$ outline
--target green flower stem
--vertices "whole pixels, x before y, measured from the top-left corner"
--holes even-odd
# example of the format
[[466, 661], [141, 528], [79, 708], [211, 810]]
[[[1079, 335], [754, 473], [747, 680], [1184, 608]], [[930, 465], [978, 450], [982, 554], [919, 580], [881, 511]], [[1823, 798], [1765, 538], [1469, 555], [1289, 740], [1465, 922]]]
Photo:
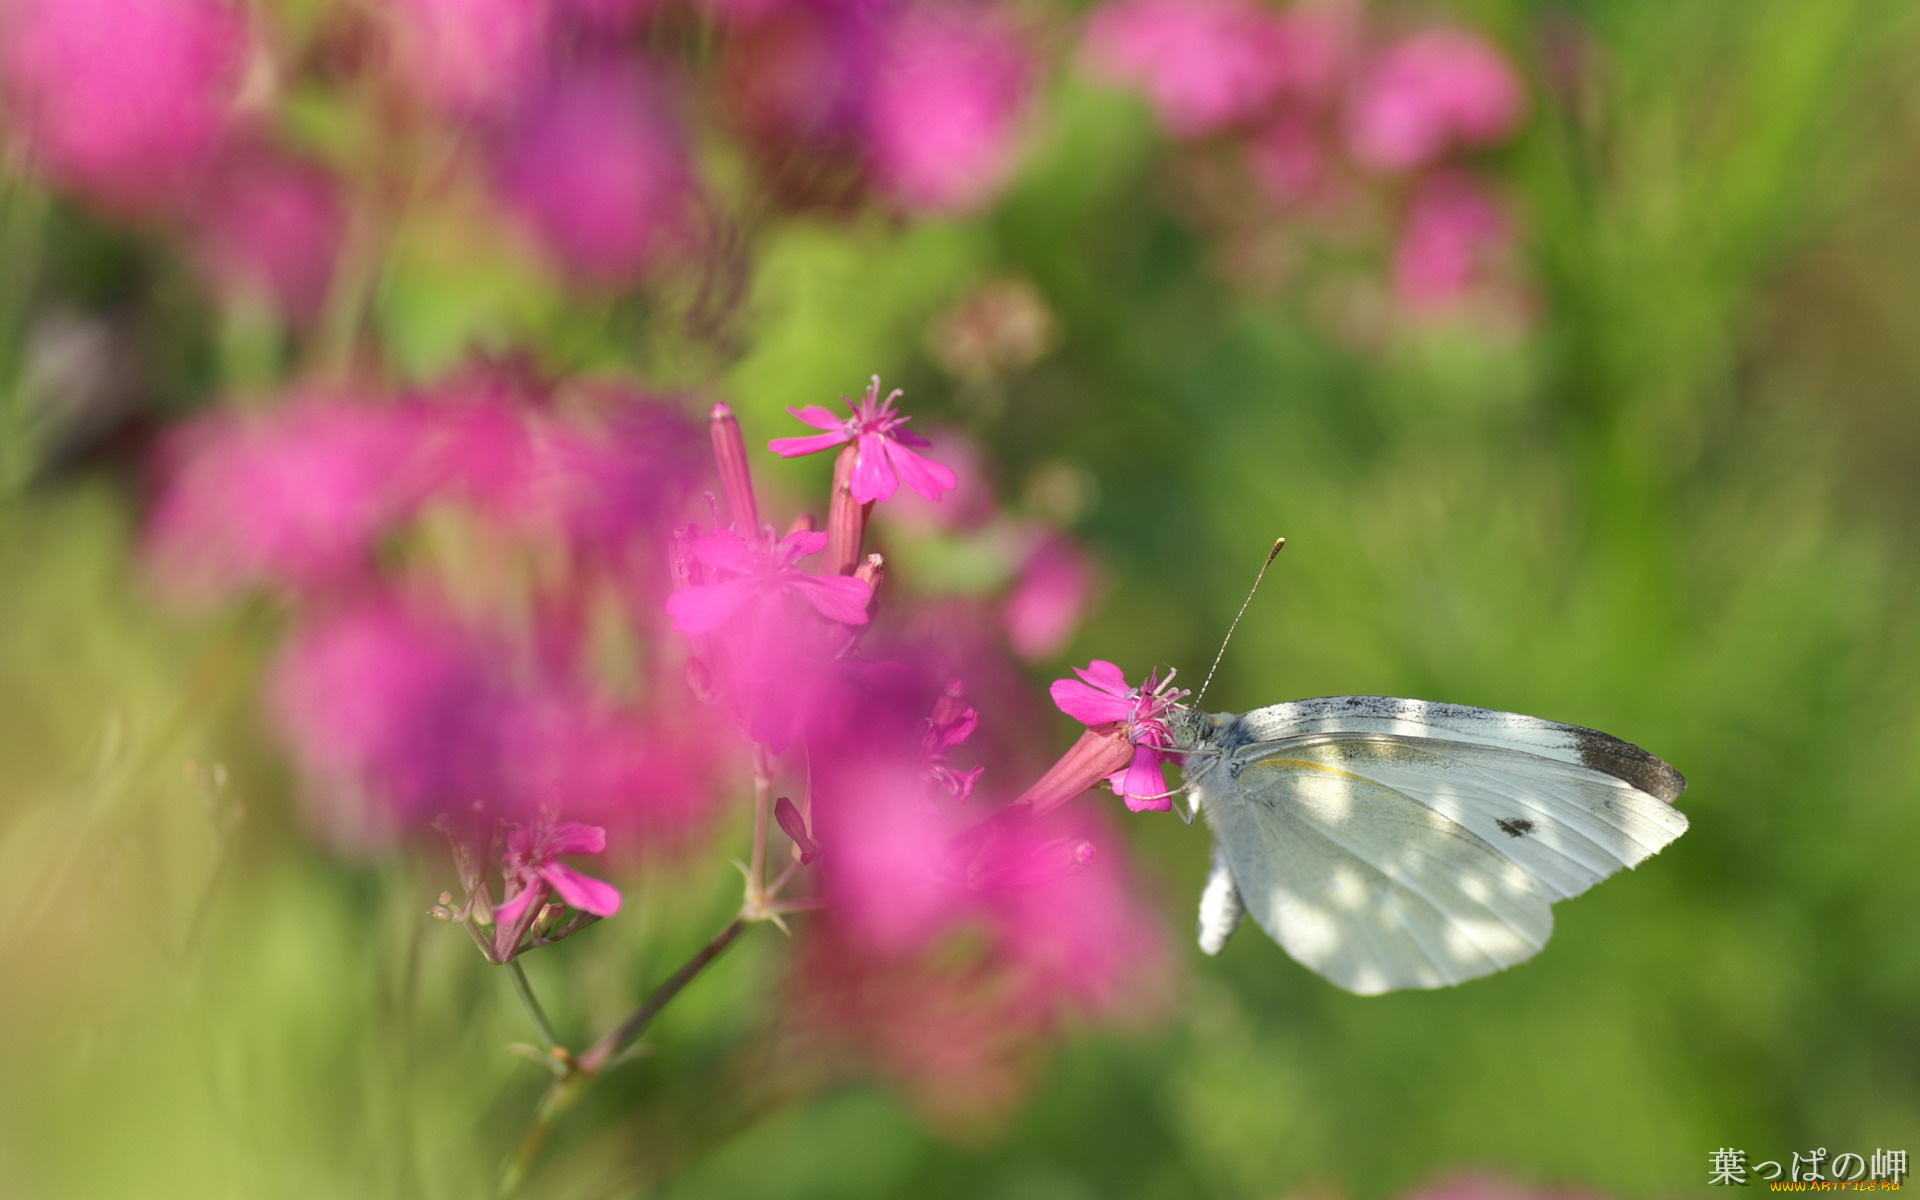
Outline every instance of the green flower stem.
[[578, 1102], [601, 1072], [700, 973], [711, 964], [754, 922], [743, 916], [733, 920], [644, 1001], [637, 1010], [575, 1060], [558, 1046], [515, 961], [508, 963], [525, 1000], [549, 1040], [548, 1048], [563, 1068], [563, 1074], [554, 1081], [543, 1098], [533, 1124], [503, 1174], [499, 1194], [504, 1197], [514, 1192], [525, 1178], [561, 1114]]
[[552, 1053], [560, 1043], [517, 958], [508, 961], [505, 965], [519, 998], [538, 1028], [543, 1040], [543, 1048]]
[[719, 957], [752, 923], [745, 916], [736, 918], [682, 966], [677, 972], [658, 988], [624, 1021], [601, 1038], [580, 1057], [580, 1068], [587, 1074], [597, 1073], [634, 1038], [644, 1032], [654, 1018], [702, 971]]

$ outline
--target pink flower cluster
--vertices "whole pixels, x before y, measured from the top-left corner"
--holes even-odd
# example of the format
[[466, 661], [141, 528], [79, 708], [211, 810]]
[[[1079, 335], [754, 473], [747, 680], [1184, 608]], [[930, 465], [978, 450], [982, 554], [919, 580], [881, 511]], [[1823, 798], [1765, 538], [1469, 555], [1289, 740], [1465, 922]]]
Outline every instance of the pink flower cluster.
[[1418, 314], [1446, 311], [1502, 285], [1513, 231], [1503, 205], [1467, 164], [1471, 155], [1503, 144], [1518, 131], [1526, 109], [1522, 85], [1507, 59], [1486, 40], [1463, 30], [1438, 26], [1397, 35], [1378, 32], [1357, 7], [1309, 1], [1281, 9], [1253, 0], [1111, 0], [1095, 11], [1086, 28], [1082, 56], [1097, 76], [1142, 90], [1169, 133], [1195, 149], [1227, 154], [1264, 199], [1264, 220], [1326, 225], [1330, 237], [1350, 238], [1351, 213], [1384, 200], [1399, 214], [1391, 254], [1394, 291], [1403, 309]]
[[[332, 845], [370, 851], [433, 825], [450, 839], [461, 884], [435, 911], [467, 927], [490, 960], [504, 963], [619, 911], [620, 892], [563, 861], [682, 831], [714, 810], [725, 781], [748, 766], [761, 788], [760, 812], [788, 835], [799, 886], [824, 908], [799, 926], [804, 946], [791, 983], [793, 1017], [829, 1039], [860, 1028], [880, 1070], [914, 1084], [929, 1109], [952, 1114], [1005, 1099], [1032, 1045], [1070, 1013], [1139, 1013], [1163, 954], [1158, 926], [1139, 900], [1120, 848], [1098, 815], [1061, 805], [1107, 776], [1134, 807], [1166, 807], [1158, 765], [1171, 689], [1132, 690], [1108, 663], [1055, 687], [1068, 711], [1098, 727], [1010, 806], [1022, 778], [1003, 765], [1027, 758], [1044, 715], [1008, 654], [1070, 628], [1084, 599], [1022, 601], [1045, 615], [1013, 623], [993, 596], [928, 600], [901, 586], [867, 544], [875, 505], [920, 504], [998, 529], [977, 472], [949, 468], [876, 380], [843, 416], [810, 405], [794, 414], [817, 432], [772, 442], [780, 455], [836, 452], [825, 531], [803, 517], [782, 533], [763, 523], [741, 424], [725, 404], [714, 406], [706, 432], [720, 486], [709, 525], [676, 525], [697, 502], [702, 439], [670, 402], [607, 384], [542, 385], [511, 368], [488, 365], [401, 396], [306, 393], [270, 410], [213, 414], [179, 429], [162, 456], [145, 549], [153, 572], [174, 594], [204, 602], [264, 589], [284, 605], [289, 628], [267, 684], [271, 713], [303, 773], [309, 822]], [[1046, 577], [1085, 573], [1065, 535], [1046, 532], [1008, 584], [1015, 594], [1061, 589]], [[611, 607], [630, 640], [615, 686], [593, 621]], [[754, 884], [748, 910], [776, 914], [777, 885]]]
[[321, 306], [342, 236], [342, 219], [334, 181], [317, 164], [279, 149], [248, 102], [248, 89], [263, 64], [261, 33], [243, 7], [223, 0], [17, 0], [0, 13], [0, 90], [6, 98], [8, 129], [29, 163], [54, 184], [110, 214], [161, 225], [187, 245], [214, 289], [264, 299], [294, 318], [312, 318]]
[[1008, 183], [1024, 138], [1036, 70], [1035, 58], [1010, 14], [994, 6], [894, 0], [709, 0], [730, 26], [724, 67], [729, 112], [754, 146], [775, 191], [800, 202], [841, 201], [867, 187], [905, 211], [941, 215], [975, 213], [993, 202]]
[[[329, 4], [286, 24], [273, 8], [221, 0], [13, 0], [0, 11], [0, 81], [5, 133], [43, 180], [110, 218], [160, 230], [186, 247], [215, 294], [239, 304], [267, 304], [295, 325], [316, 322], [345, 255], [378, 248], [365, 238], [401, 215], [394, 198], [414, 193], [429, 204], [484, 190], [496, 230], [513, 230], [571, 284], [592, 291], [643, 284], [665, 269], [710, 270], [719, 201], [699, 177], [691, 146], [718, 137], [742, 137], [779, 197], [782, 178], [836, 176], [846, 192], [910, 214], [961, 215], [988, 207], [1008, 185], [1024, 138], [1036, 68], [1025, 33], [1001, 7], [925, 0], [714, 0], [718, 58], [690, 51], [674, 26], [689, 14], [653, 0], [399, 0], [383, 5]], [[316, 97], [329, 108], [324, 159], [287, 148], [311, 144]], [[303, 118], [287, 102], [303, 97]]]
[[[1005, 1098], [1024, 1047], [1071, 1011], [1117, 1013], [1137, 1010], [1162, 951], [1157, 927], [1135, 898], [1119, 848], [1093, 813], [1041, 813], [1033, 803], [983, 810], [978, 796], [1012, 794], [996, 762], [1010, 734], [1035, 725], [1030, 696], [991, 639], [991, 606], [948, 604], [922, 615], [876, 554], [865, 553], [868, 514], [879, 499], [914, 492], [927, 504], [963, 486], [960, 475], [932, 458], [876, 380], [846, 418], [812, 406], [793, 414], [822, 433], [773, 441], [780, 455], [839, 451], [825, 533], [803, 518], [784, 536], [761, 524], [739, 422], [723, 405], [710, 423], [728, 517], [714, 528], [684, 530], [676, 541], [676, 590], [666, 605], [677, 630], [689, 639], [696, 690], [747, 737], [766, 786], [786, 791], [774, 813], [825, 906], [801, 928], [802, 962], [793, 980], [795, 1017], [813, 1030], [849, 1037], [932, 1110], [948, 1115]], [[1056, 780], [1062, 802], [1096, 782], [1109, 770]], [[954, 970], [954, 946], [967, 946], [965, 971]], [[976, 748], [978, 735], [997, 727], [993, 744]], [[1157, 719], [1146, 713], [1122, 738]]]
[[[678, 665], [642, 648], [627, 668], [649, 683], [632, 692], [602, 684], [592, 635], [595, 613], [611, 606], [641, 631], [662, 631], [664, 530], [698, 483], [697, 434], [669, 403], [618, 387], [542, 388], [500, 369], [482, 369], [404, 397], [308, 396], [257, 414], [215, 414], [182, 428], [167, 449], [146, 540], [153, 573], [173, 594], [206, 602], [253, 586], [273, 589], [291, 605], [293, 623], [270, 684], [274, 713], [308, 779], [308, 812], [316, 828], [340, 846], [376, 847], [447, 812], [522, 821], [556, 800], [625, 837], [682, 828], [699, 816], [710, 793], [715, 740], [671, 701]], [[545, 560], [528, 578], [487, 578], [523, 555]]]

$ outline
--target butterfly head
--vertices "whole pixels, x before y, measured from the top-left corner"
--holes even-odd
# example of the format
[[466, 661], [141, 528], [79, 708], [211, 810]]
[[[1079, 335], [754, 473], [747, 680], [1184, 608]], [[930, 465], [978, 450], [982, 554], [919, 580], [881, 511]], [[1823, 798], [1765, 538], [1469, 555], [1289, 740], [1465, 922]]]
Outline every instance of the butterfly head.
[[1203, 749], [1211, 741], [1218, 729], [1216, 718], [1194, 707], [1182, 705], [1174, 709], [1166, 719], [1172, 738], [1173, 748], [1183, 753], [1189, 753]]

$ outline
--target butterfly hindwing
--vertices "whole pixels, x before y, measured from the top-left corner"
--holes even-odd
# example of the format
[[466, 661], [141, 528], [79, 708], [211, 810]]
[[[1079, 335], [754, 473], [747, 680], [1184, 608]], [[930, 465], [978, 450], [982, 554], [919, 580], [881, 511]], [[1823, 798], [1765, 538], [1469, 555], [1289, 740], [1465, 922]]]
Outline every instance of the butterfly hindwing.
[[1685, 831], [1686, 818], [1667, 802], [1685, 786], [1677, 771], [1637, 747], [1591, 730], [1486, 710], [1376, 697], [1337, 697], [1276, 706], [1222, 721], [1210, 763], [1192, 780], [1248, 911], [1292, 956], [1341, 986], [1362, 993], [1457, 983], [1522, 961], [1538, 951], [1551, 931], [1550, 902], [1578, 894], [1616, 870], [1639, 863]]
[[1250, 915], [1296, 959], [1347, 990], [1363, 994], [1454, 984], [1515, 964], [1538, 952], [1552, 929], [1549, 902], [1527, 875], [1480, 839], [1392, 789], [1347, 771], [1307, 759], [1273, 756], [1247, 766], [1230, 801], [1206, 806]]

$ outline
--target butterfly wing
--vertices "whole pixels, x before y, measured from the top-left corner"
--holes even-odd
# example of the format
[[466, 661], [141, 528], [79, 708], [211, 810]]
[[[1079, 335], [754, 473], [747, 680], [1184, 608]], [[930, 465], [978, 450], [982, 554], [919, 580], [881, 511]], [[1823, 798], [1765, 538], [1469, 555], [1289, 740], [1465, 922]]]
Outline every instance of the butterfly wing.
[[1549, 905], [1655, 853], [1686, 829], [1686, 819], [1667, 802], [1685, 786], [1678, 773], [1643, 750], [1594, 731], [1479, 709], [1362, 697], [1273, 706], [1225, 725], [1218, 764], [1195, 782], [1243, 904], [1259, 924], [1297, 959], [1348, 990], [1369, 994], [1400, 988], [1446, 986], [1510, 966], [1536, 954], [1552, 930]]

